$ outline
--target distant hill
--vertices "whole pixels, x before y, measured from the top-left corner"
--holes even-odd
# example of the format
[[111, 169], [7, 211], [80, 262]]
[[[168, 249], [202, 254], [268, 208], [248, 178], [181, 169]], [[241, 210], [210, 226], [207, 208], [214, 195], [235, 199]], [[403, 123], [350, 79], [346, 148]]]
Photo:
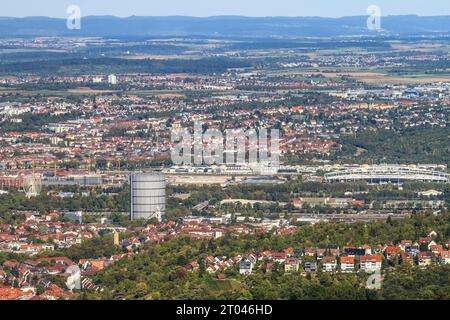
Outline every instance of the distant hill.
[[[124, 18], [109, 16], [89, 16], [82, 18], [82, 30], [67, 30], [65, 19], [42, 17], [32, 17], [20, 18], [0, 17], [0, 37], [59, 36], [138, 37], [181, 35], [211, 36], [268, 37], [296, 37], [329, 36], [368, 35], [376, 33], [366, 28], [367, 16], [359, 16], [336, 18], [306, 17], [253, 17], [231, 16], [218, 16], [202, 18], [179, 16], [157, 17], [139, 17], [135, 16]], [[382, 18], [382, 28], [384, 34], [393, 35], [411, 35], [435, 33], [450, 33], [450, 16], [422, 16], [408, 15], [406, 16], [388, 16]]]

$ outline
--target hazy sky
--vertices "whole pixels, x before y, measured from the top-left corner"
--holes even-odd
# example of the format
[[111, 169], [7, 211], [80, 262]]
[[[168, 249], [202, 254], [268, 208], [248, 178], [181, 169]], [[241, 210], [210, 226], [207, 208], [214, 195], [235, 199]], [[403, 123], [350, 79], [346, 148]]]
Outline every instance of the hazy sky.
[[148, 16], [183, 15], [196, 16], [231, 15], [258, 16], [317, 16], [336, 17], [354, 15], [366, 15], [366, 8], [370, 5], [378, 5], [382, 11], [382, 15], [416, 14], [423, 15], [450, 15], [450, 0], [308, 0], [11, 0], [1, 0], [0, 7], [0, 16], [14, 16], [18, 17], [29, 16], [39, 16], [66, 17], [66, 8], [72, 4], [79, 5], [83, 16], [90, 15], [104, 15], [127, 16], [133, 15]]

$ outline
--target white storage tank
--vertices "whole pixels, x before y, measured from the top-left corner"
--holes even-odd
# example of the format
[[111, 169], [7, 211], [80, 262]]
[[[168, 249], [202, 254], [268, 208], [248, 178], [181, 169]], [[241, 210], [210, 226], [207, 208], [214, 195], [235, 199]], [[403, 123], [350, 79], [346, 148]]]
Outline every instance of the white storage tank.
[[131, 201], [131, 210], [130, 214], [131, 220], [157, 218], [160, 222], [165, 213], [166, 199], [166, 180], [164, 174], [151, 172], [152, 173], [138, 173], [130, 175]]

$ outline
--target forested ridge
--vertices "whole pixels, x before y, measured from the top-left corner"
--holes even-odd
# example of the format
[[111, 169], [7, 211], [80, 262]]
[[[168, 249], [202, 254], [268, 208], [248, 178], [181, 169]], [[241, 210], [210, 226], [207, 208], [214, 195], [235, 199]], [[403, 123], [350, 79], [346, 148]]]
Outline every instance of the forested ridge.
[[398, 130], [380, 130], [376, 132], [370, 131], [365, 131], [360, 133], [355, 136], [346, 136], [342, 138], [340, 142], [343, 146], [342, 152], [337, 155], [339, 157], [352, 155], [356, 152], [356, 148], [360, 148], [365, 151], [360, 156], [352, 158], [354, 160], [364, 162], [399, 163], [433, 163], [450, 164], [450, 127], [418, 127]]

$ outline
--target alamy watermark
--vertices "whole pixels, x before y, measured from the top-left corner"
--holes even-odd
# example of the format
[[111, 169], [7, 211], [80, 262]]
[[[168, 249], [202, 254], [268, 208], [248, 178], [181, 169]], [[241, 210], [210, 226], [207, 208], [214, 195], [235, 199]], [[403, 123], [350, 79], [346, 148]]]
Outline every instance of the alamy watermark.
[[382, 281], [381, 270], [375, 270], [375, 272], [368, 277], [366, 284], [366, 289], [375, 290], [379, 290], [381, 289]]
[[172, 162], [177, 165], [201, 165], [226, 164], [230, 165], [235, 164], [255, 164], [268, 165], [272, 167], [279, 166], [279, 129], [270, 129], [270, 136], [267, 128], [250, 129], [246, 131], [242, 129], [228, 129], [223, 132], [215, 128], [206, 130], [200, 122], [194, 122], [193, 134], [186, 128], [171, 131], [171, 141], [174, 145], [171, 152]]
[[81, 29], [81, 8], [77, 5], [71, 5], [67, 7], [66, 12], [69, 16], [68, 16], [66, 21], [66, 25], [69, 30], [77, 30]]
[[376, 31], [380, 31], [381, 29], [381, 8], [378, 6], [374, 5], [370, 5], [367, 9], [367, 13], [369, 16], [367, 19], [367, 28], [370, 30]]

